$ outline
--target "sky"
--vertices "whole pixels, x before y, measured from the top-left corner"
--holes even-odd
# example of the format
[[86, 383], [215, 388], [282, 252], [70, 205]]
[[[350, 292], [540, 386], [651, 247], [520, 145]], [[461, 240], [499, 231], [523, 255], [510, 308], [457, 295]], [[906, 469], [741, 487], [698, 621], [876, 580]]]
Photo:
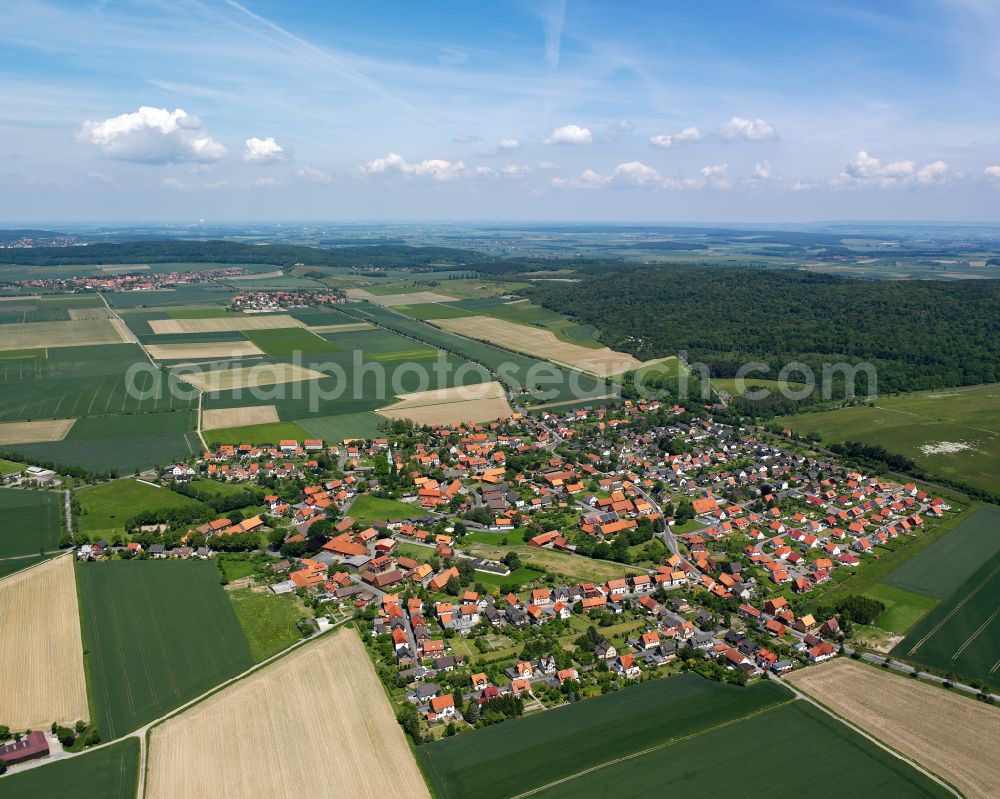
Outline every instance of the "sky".
[[826, 220], [1000, 221], [1000, 3], [995, 0], [769, 1], [740, 2], [528, 0], [483, 3], [295, 0], [3, 0], [0, 17], [0, 223], [392, 221], [804, 222]]

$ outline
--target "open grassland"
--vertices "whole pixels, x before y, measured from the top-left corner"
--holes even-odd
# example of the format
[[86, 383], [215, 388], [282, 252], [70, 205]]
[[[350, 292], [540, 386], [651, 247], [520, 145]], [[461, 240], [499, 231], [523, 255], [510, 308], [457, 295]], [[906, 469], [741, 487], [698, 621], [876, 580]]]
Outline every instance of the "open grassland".
[[116, 324], [117, 320], [101, 319], [41, 322], [3, 325], [0, 329], [0, 350], [18, 350], [28, 348], [53, 348], [89, 345], [116, 344], [132, 341], [131, 335], [123, 325]]
[[[666, 680], [656, 680], [550, 711], [424, 745], [416, 750], [439, 799], [503, 799], [531, 791], [596, 765], [760, 711], [792, 698], [788, 692], [773, 683], [762, 683], [746, 688], [721, 684], [690, 674]], [[576, 795], [572, 790], [565, 791], [560, 796]]]
[[174, 319], [149, 319], [149, 327], [157, 334], [194, 333], [275, 329], [302, 327], [303, 323], [288, 314], [264, 314], [260, 315], [232, 314], [225, 317]]
[[865, 592], [865, 596], [881, 601], [886, 608], [875, 621], [876, 626], [893, 633], [903, 635], [938, 604], [938, 599], [895, 587], [884, 582], [876, 585]]
[[261, 406], [250, 406], [238, 408], [216, 409], [204, 411], [202, 417], [202, 428], [208, 430], [274, 423], [279, 421], [277, 411], [273, 405], [265, 405]]
[[628, 576], [647, 573], [641, 569], [551, 550], [528, 546], [494, 546], [482, 544], [477, 544], [470, 548], [471, 554], [500, 561], [508, 551], [515, 551], [523, 564], [570, 578], [601, 583], [624, 575]]
[[246, 332], [247, 337], [269, 356], [288, 356], [294, 353], [315, 353], [332, 352], [337, 349], [330, 341], [301, 327], [270, 330], [252, 330]]
[[150, 356], [156, 360], [167, 360], [227, 358], [235, 358], [247, 356], [262, 355], [263, 351], [254, 343], [250, 341], [234, 341], [232, 342], [209, 342], [185, 344], [150, 344], [145, 347]]
[[1000, 688], [1000, 552], [988, 560], [912, 629], [908, 636], [892, 650], [892, 656], [948, 674], [953, 673], [967, 680], [978, 680], [986, 682], [995, 690]]
[[202, 503], [173, 491], [126, 478], [79, 490], [73, 494], [80, 507], [80, 514], [76, 521], [77, 528], [84, 532], [111, 532], [124, 529], [125, 523], [140, 511], [153, 511], [184, 507], [198, 507]]
[[841, 716], [949, 782], [971, 799], [986, 799], [1000, 795], [1000, 758], [996, 758], [996, 747], [1000, 737], [1000, 710], [968, 697], [843, 658], [839, 658], [827, 663], [794, 672], [785, 679]]
[[3, 633], [0, 637], [0, 669], [4, 682], [0, 697], [0, 719], [13, 730], [47, 728], [54, 720], [64, 724], [89, 717], [77, 594], [72, 555], [63, 555], [49, 560], [0, 580], [0, 616], [3, 620]]
[[183, 370], [177, 376], [204, 392], [217, 392], [265, 386], [323, 378], [325, 373], [287, 363], [271, 363], [240, 367], [211, 369], [205, 371]]
[[45, 797], [72, 797], [76, 799], [135, 799], [138, 779], [139, 755], [139, 739], [129, 738], [117, 743], [80, 756], [53, 762], [46, 765], [6, 776], [0, 784], [0, 793], [7, 799], [41, 799]]
[[82, 618], [88, 647], [88, 658], [96, 716], [102, 734], [107, 738], [120, 736], [177, 707], [253, 664], [245, 637], [219, 581], [219, 573], [214, 563], [201, 561], [112, 561], [83, 564], [79, 567]]
[[246, 588], [226, 592], [245, 636], [254, 662], [260, 662], [276, 654], [302, 638], [295, 624], [307, 615], [301, 608], [298, 598], [293, 595], [276, 595], [267, 590], [260, 592]]
[[506, 392], [501, 383], [495, 382], [399, 395], [397, 403], [377, 410], [379, 414], [392, 419], [408, 419], [419, 425], [446, 425], [467, 422], [482, 422], [511, 417], [513, 411], [506, 398]]
[[448, 331], [491, 343], [512, 350], [541, 358], [562, 365], [600, 376], [615, 375], [640, 366], [640, 362], [630, 355], [616, 352], [606, 347], [597, 349], [567, 342], [560, 340], [552, 331], [485, 316], [474, 316], [462, 318], [434, 320], [434, 324]]
[[63, 497], [59, 492], [8, 488], [0, 488], [0, 558], [36, 554], [41, 550], [50, 551], [57, 548], [60, 535], [63, 510]]
[[58, 441], [64, 439], [77, 419], [56, 419], [33, 421], [0, 423], [0, 446], [6, 445]]
[[907, 456], [929, 471], [1000, 494], [1000, 384], [993, 384], [923, 392], [879, 398], [873, 407], [863, 406], [785, 417], [777, 422], [799, 433], [817, 432], [824, 442], [860, 441], [881, 446], [888, 450]]
[[423, 511], [419, 507], [389, 499], [382, 498], [367, 494], [361, 494], [353, 502], [347, 514], [362, 524], [369, 524], [376, 519], [385, 521], [395, 518], [408, 518], [415, 515], [423, 515]]
[[948, 790], [807, 702], [797, 701], [676, 740], [630, 758], [585, 769], [577, 776], [528, 795], [548, 799], [571, 796], [575, 799], [595, 799], [625, 795], [639, 795], [653, 784], [662, 795], [700, 796], [706, 794], [706, 782], [725, 762], [725, 768], [738, 777], [740, 795], [751, 797], [784, 797], [797, 795], [808, 784], [808, 796], [820, 799], [840, 799], [845, 796], [909, 799], [953, 796]]
[[[146, 796], [150, 799], [214, 799], [232, 796], [298, 797], [315, 794], [361, 797], [365, 799], [429, 799], [427, 788], [356, 631], [343, 629], [302, 648], [211, 697], [152, 730]], [[318, 784], [315, 764], [322, 764], [322, 780]]]

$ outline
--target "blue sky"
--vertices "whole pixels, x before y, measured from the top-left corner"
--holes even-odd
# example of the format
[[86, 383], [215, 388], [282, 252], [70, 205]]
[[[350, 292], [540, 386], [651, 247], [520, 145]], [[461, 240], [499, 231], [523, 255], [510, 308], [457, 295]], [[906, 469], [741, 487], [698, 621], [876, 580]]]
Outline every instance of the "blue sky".
[[275, 0], [5, 0], [0, 9], [0, 215], [2, 223], [75, 221], [410, 220], [803, 221], [837, 219], [1000, 220], [1000, 3], [984, 0], [853, 2], [562, 2], [291, 2]]

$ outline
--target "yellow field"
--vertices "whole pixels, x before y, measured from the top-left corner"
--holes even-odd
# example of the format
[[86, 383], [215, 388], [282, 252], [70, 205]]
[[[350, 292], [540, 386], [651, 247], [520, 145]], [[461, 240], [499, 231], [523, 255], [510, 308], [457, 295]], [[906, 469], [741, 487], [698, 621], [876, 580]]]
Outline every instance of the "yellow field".
[[309, 380], [324, 377], [322, 372], [286, 363], [264, 364], [235, 368], [224, 368], [193, 371], [182, 370], [175, 372], [179, 378], [206, 392], [226, 391], [230, 390], [272, 385]]
[[157, 360], [164, 360], [212, 358], [235, 358], [244, 356], [263, 355], [262, 351], [251, 341], [233, 341], [229, 342], [214, 342], [183, 344], [146, 345], [146, 349], [151, 357]]
[[607, 347], [595, 349], [561, 341], [549, 330], [485, 316], [472, 316], [459, 318], [429, 320], [429, 323], [446, 330], [578, 370], [604, 377], [621, 373], [638, 367], [642, 364], [630, 355], [613, 351]]
[[419, 425], [443, 425], [470, 422], [476, 423], [490, 421], [511, 416], [513, 411], [508, 402], [504, 387], [496, 381], [488, 383], [399, 395], [399, 401], [390, 406], [378, 409], [377, 413], [391, 419], [408, 419]]
[[254, 280], [278, 278], [283, 276], [283, 272], [279, 269], [263, 273], [252, 273], [244, 275], [229, 276], [225, 279], [228, 281], [237, 281]]
[[458, 298], [431, 291], [421, 291], [406, 293], [382, 295], [377, 295], [360, 288], [350, 288], [345, 291], [349, 298], [355, 300], [366, 300], [379, 305], [388, 306], [418, 304], [454, 301]]
[[54, 720], [65, 724], [89, 717], [73, 556], [67, 553], [0, 580], [0, 616], [3, 620], [0, 638], [0, 673], [4, 687], [0, 692], [0, 719], [13, 730], [48, 728]]
[[279, 418], [275, 406], [268, 405], [266, 406], [252, 406], [236, 408], [205, 410], [202, 415], [202, 429], [207, 430], [263, 424], [278, 422]]
[[201, 333], [267, 329], [279, 329], [297, 327], [305, 327], [303, 323], [288, 314], [250, 315], [235, 314], [227, 317], [150, 320], [149, 325], [155, 334]]
[[151, 730], [146, 799], [210, 799], [252, 796], [297, 799], [304, 796], [356, 797], [360, 799], [430, 799], [428, 790], [356, 631], [342, 630], [304, 647]]
[[997, 746], [1000, 741], [1000, 710], [956, 693], [842, 658], [795, 672], [783, 678], [867, 732], [957, 787], [968, 798], [1000, 797], [1000, 759], [997, 755]]
[[126, 343], [134, 341], [134, 337], [128, 332], [127, 328], [115, 319], [87, 319], [81, 320], [24, 323], [3, 325], [0, 331], [0, 350], [9, 350]]
[[366, 322], [334, 324], [308, 327], [307, 329], [311, 332], [317, 334], [339, 332], [355, 332], [372, 328], [374, 326]]
[[103, 272], [108, 274], [125, 273], [129, 273], [141, 271], [149, 271], [151, 267], [147, 264], [128, 264], [126, 265], [98, 265], [98, 269]]
[[0, 423], [0, 445], [22, 444], [57, 441], [64, 439], [77, 419], [62, 419], [60, 420], [44, 420], [25, 422], [10, 422]]

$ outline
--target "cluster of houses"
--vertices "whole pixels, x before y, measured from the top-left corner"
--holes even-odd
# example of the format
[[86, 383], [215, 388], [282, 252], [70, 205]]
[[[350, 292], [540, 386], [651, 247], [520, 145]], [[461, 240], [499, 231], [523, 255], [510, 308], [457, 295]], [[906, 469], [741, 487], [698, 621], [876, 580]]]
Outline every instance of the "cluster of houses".
[[234, 309], [247, 313], [275, 312], [279, 311], [312, 307], [328, 306], [345, 302], [345, 294], [331, 290], [304, 290], [277, 290], [245, 292], [231, 298], [231, 305]]
[[14, 281], [13, 285], [59, 293], [83, 291], [108, 292], [149, 291], [195, 283], [212, 282], [248, 275], [246, 268], [241, 266], [225, 267], [211, 270], [191, 271], [151, 272], [149, 264], [107, 266], [107, 273], [94, 276], [79, 276], [59, 278], [40, 278], [18, 281]]

